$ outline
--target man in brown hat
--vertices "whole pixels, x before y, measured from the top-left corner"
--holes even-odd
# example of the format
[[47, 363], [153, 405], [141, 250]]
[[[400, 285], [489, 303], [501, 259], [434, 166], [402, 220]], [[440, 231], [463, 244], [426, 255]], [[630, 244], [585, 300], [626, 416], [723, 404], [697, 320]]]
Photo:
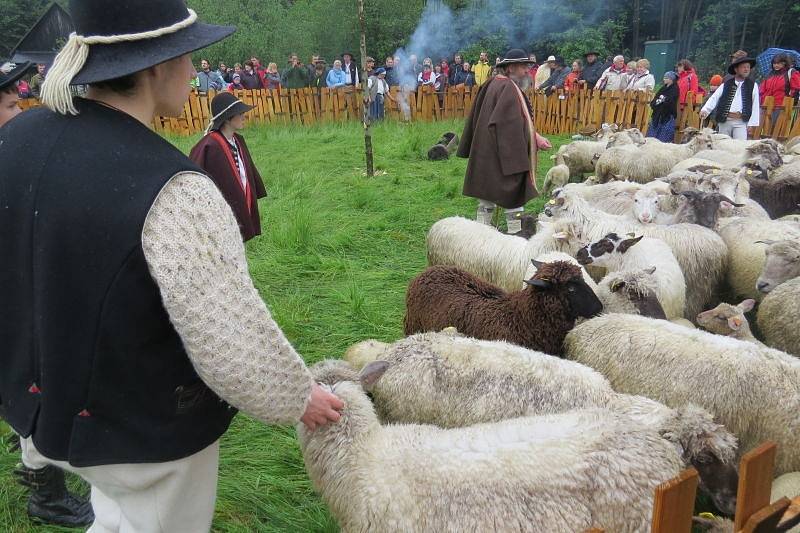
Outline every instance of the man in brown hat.
[[521, 222], [517, 214], [523, 211], [526, 203], [539, 194], [535, 182], [536, 150], [550, 148], [549, 142], [535, 133], [530, 104], [524, 92], [530, 85], [531, 81], [528, 73], [529, 57], [523, 50], [511, 49], [497, 66], [498, 74], [482, 85], [476, 97], [469, 117], [466, 122], [457, 155], [469, 159], [465, 179], [463, 194], [478, 199], [477, 220], [485, 224], [491, 224], [496, 205], [505, 208], [508, 234], [521, 231]]
[[759, 87], [749, 76], [752, 68], [756, 63], [755, 59], [744, 57], [739, 57], [732, 62], [727, 72], [733, 76], [722, 84], [713, 94], [703, 106], [700, 113], [702, 120], [713, 114], [719, 132], [730, 136], [735, 139], [747, 139], [753, 128], [758, 126], [760, 122]]
[[[43, 107], [26, 112], [0, 129], [0, 198], [1, 256], [0, 291], [4, 298], [0, 311], [0, 405], [3, 417], [22, 438], [23, 451], [83, 477], [92, 485], [91, 500], [96, 517], [91, 532], [202, 532], [210, 529], [215, 504], [220, 440], [239, 408], [264, 423], [303, 424], [312, 429], [339, 419], [342, 401], [315, 383], [307, 367], [276, 324], [250, 278], [237, 219], [213, 181], [187, 157], [148, 127], [156, 115], [181, 116], [193, 74], [191, 52], [225, 38], [234, 28], [202, 24], [182, 0], [70, 0], [70, 13], [76, 29], [59, 53], [42, 88]], [[75, 84], [89, 84], [87, 98], [73, 98], [69, 87]]]

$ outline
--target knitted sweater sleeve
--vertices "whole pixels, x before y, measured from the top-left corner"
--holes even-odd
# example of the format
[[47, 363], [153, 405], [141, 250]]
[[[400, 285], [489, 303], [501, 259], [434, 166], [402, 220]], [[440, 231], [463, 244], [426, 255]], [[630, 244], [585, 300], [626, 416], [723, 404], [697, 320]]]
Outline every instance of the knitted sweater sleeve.
[[267, 423], [292, 424], [298, 422], [305, 411], [313, 383], [310, 373], [273, 318], [250, 279], [243, 244], [235, 217], [218, 189], [208, 177], [198, 173], [182, 172], [174, 176], [164, 187], [150, 209], [143, 228], [142, 246], [151, 275], [158, 285], [165, 308], [200, 378], [219, 396], [235, 407]]

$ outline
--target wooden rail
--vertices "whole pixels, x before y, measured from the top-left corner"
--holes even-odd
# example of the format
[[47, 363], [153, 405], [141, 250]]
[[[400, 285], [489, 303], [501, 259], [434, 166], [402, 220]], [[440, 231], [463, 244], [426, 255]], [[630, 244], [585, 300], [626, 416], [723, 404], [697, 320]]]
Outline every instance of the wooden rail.
[[[567, 93], [561, 90], [548, 96], [530, 89], [528, 95], [531, 102], [537, 131], [546, 135], [572, 134], [582, 130], [598, 130], [603, 123], [615, 123], [623, 127], [637, 127], [645, 133], [649, 122], [652, 94], [646, 92], [594, 91], [584, 89]], [[260, 124], [285, 124], [308, 125], [354, 121], [360, 121], [363, 102], [361, 88], [345, 87], [334, 89], [315, 89], [245, 90], [234, 92], [239, 98], [255, 108], [246, 115], [247, 121]], [[392, 98], [385, 101], [386, 119], [401, 121], [434, 121], [468, 117], [477, 88], [461, 86], [448, 88], [445, 92], [437, 93], [429, 85], [414, 91], [402, 91], [395, 87], [391, 89]], [[180, 117], [158, 117], [152, 125], [156, 131], [180, 135], [189, 135], [202, 132], [208, 124], [210, 117], [209, 103], [214, 93], [204, 94], [192, 93]], [[753, 138], [770, 137], [782, 140], [800, 135], [800, 118], [791, 98], [784, 99], [782, 110], [773, 122], [772, 113], [776, 105], [772, 97], [767, 97], [761, 113], [761, 126], [754, 131]], [[681, 132], [685, 127], [701, 127], [699, 98], [689, 92], [686, 105], [680, 109], [676, 122], [676, 141], [680, 140]], [[36, 99], [20, 100], [20, 107], [25, 109], [39, 105]]]

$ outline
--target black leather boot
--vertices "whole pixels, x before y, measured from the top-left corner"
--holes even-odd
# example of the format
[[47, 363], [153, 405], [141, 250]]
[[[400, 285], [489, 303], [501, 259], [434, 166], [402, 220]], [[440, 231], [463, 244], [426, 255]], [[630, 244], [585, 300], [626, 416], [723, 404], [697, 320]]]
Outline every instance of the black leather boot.
[[91, 525], [94, 520], [94, 515], [90, 502], [70, 494], [67, 490], [63, 471], [52, 465], [36, 470], [20, 465], [14, 472], [20, 484], [29, 488], [31, 492], [28, 503], [28, 515], [33, 519], [44, 523], [68, 527], [85, 527]]

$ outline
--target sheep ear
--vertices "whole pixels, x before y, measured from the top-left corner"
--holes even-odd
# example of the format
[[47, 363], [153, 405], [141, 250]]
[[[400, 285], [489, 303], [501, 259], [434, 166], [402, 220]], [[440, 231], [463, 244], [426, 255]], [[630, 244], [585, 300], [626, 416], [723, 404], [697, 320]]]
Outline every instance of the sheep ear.
[[547, 289], [551, 288], [550, 282], [540, 279], [533, 278], [529, 280], [524, 280], [525, 284], [538, 288], [543, 289]]
[[538, 270], [542, 268], [545, 264], [544, 262], [539, 261], [535, 259], [532, 259], [531, 261], [534, 267]]
[[556, 240], [561, 241], [567, 241], [569, 237], [567, 233], [562, 231], [561, 232], [557, 232], [553, 234], [553, 238]]
[[644, 236], [644, 235], [638, 237], [624, 240], [621, 242], [617, 248], [617, 251], [622, 254], [626, 253], [628, 249], [638, 243]]
[[644, 268], [644, 272], [650, 275], [655, 274], [653, 273], [657, 270], [656, 266], [652, 266], [652, 267], [645, 269]]
[[385, 361], [377, 360], [379, 361], [373, 361], [367, 364], [362, 370], [359, 377], [361, 385], [364, 390], [369, 392], [383, 375], [390, 365], [391, 364]]
[[707, 531], [711, 530], [715, 528], [719, 525], [719, 521], [713, 518], [708, 518], [701, 516], [692, 516], [692, 523], [699, 527], [702, 531]]
[[759, 240], [754, 242], [754, 243], [759, 244], [764, 244], [770, 246], [774, 244], [778, 241], [772, 240]]
[[728, 325], [732, 331], [737, 331], [741, 328], [743, 323], [741, 318], [737, 317], [739, 316], [735, 316], [733, 317], [729, 317], [727, 320]]
[[747, 312], [751, 311], [754, 307], [755, 303], [755, 299], [746, 299], [741, 302], [737, 307], [746, 313]]
[[621, 280], [617, 280], [610, 285], [610, 291], [613, 292], [617, 292], [621, 289], [625, 287], [626, 283], [626, 282]]

